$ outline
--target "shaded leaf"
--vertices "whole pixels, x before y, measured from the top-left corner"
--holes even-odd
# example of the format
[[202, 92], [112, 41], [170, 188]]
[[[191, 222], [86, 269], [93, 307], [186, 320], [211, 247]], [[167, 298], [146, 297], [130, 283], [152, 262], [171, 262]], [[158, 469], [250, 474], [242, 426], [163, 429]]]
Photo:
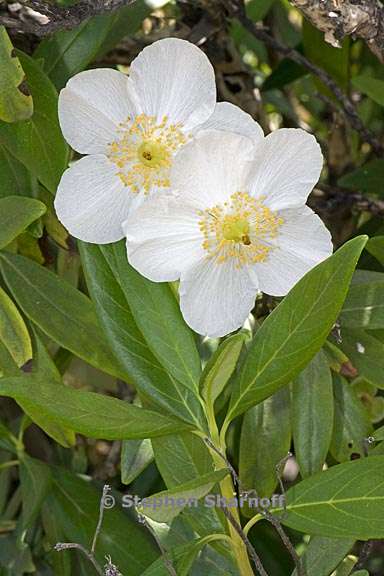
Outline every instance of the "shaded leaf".
[[[29, 334], [24, 322], [16, 306], [3, 289], [0, 286], [0, 340], [6, 348], [14, 361], [18, 367], [23, 366], [26, 362], [32, 358], [32, 346]], [[5, 368], [1, 365], [0, 359], [0, 370]]]
[[35, 199], [15, 196], [9, 196], [4, 198], [0, 198], [0, 250], [8, 245], [32, 223], [45, 213], [46, 209], [45, 205], [41, 202]]
[[154, 456], [151, 442], [148, 438], [143, 440], [127, 440], [122, 442], [121, 459], [121, 479], [122, 483], [127, 485], [137, 478], [141, 473], [153, 460]]
[[370, 97], [374, 101], [380, 105], [384, 107], [384, 81], [367, 75], [359, 75], [352, 78], [352, 84], [356, 89]]
[[22, 520], [23, 528], [26, 529], [40, 512], [42, 505], [50, 489], [51, 483], [51, 474], [50, 469], [46, 464], [23, 453], [19, 455], [20, 459], [20, 479], [23, 505], [22, 510]]
[[338, 185], [347, 188], [365, 193], [377, 194], [383, 196], [384, 194], [384, 160], [380, 159], [370, 161], [361, 167], [338, 179]]
[[[354, 543], [355, 539], [340, 539], [342, 538], [332, 539], [314, 535], [311, 539], [305, 553], [301, 558], [303, 567], [307, 576], [329, 576], [337, 565], [341, 562], [351, 549]], [[292, 576], [297, 576], [297, 569], [292, 574]]]

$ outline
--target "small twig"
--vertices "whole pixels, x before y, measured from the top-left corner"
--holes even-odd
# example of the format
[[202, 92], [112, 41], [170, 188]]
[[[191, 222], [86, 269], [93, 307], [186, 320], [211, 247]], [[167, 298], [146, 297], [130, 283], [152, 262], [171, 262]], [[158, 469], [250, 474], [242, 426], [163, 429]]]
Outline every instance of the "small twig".
[[[298, 575], [299, 576], [306, 576], [306, 573], [301, 561], [295, 549], [284, 530], [279, 519], [267, 510], [263, 509], [259, 509], [259, 511], [264, 517], [268, 521], [272, 524], [280, 536], [283, 543], [293, 559]], [[216, 452], [223, 460], [226, 464], [233, 478], [234, 484], [238, 486], [239, 492], [245, 497], [253, 495], [258, 496], [254, 489], [250, 491], [243, 491], [240, 479], [236, 471], [226, 457], [212, 442], [209, 438], [205, 438], [206, 444]], [[285, 494], [284, 488], [280, 474], [281, 466], [293, 455], [289, 452], [282, 461], [280, 461], [276, 467], [276, 471], [278, 480], [282, 493]], [[247, 538], [240, 525], [239, 528], [246, 539]], [[233, 517], [233, 521], [236, 522], [236, 521]], [[252, 545], [249, 541], [249, 545], [252, 546]], [[247, 542], [243, 540], [245, 544]], [[257, 555], [255, 551], [253, 552]]]
[[256, 568], [261, 576], [268, 576], [268, 574], [265, 570], [262, 564], [261, 560], [247, 536], [242, 529], [229, 510], [224, 506], [221, 510], [232, 525], [245, 545], [252, 560]]
[[76, 543], [58, 543], [54, 546], [54, 550], [59, 552], [65, 550], [72, 549], [76, 549], [80, 551], [89, 561], [94, 567], [96, 571], [100, 576], [104, 576], [104, 573], [101, 567], [96, 560], [92, 553], [80, 544]]
[[360, 135], [362, 139], [370, 144], [375, 153], [380, 157], [383, 153], [383, 146], [379, 140], [364, 124], [361, 120], [354, 105], [348, 97], [328, 73], [321, 68], [314, 64], [303, 55], [295, 49], [285, 45], [273, 37], [263, 29], [258, 27], [246, 14], [244, 4], [242, 0], [223, 0], [229, 11], [230, 16], [238, 19], [245, 29], [258, 39], [282, 55], [294, 61], [319, 78], [331, 91], [339, 103], [350, 124]]
[[168, 556], [167, 552], [164, 548], [162, 544], [155, 531], [147, 520], [145, 516], [139, 513], [138, 514], [138, 519], [140, 523], [144, 525], [151, 534], [155, 540], [159, 548], [166, 568], [168, 572], [171, 576], [177, 576], [177, 573], [173, 565], [171, 560]]
[[91, 549], [91, 554], [94, 555], [95, 550], [98, 537], [101, 529], [104, 513], [104, 508], [105, 498], [110, 491], [111, 490], [110, 486], [106, 484], [103, 488], [102, 496], [100, 500], [99, 515], [98, 521], [95, 532], [93, 538]]

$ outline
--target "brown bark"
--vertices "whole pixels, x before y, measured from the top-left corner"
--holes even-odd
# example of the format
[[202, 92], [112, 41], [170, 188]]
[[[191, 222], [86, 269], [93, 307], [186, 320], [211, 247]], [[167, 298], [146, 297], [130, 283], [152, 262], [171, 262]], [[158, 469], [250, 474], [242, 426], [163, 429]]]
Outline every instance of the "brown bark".
[[291, 4], [300, 10], [303, 14], [313, 25], [324, 33], [325, 40], [333, 46], [338, 47], [343, 38], [350, 35], [364, 40], [372, 52], [378, 57], [380, 61], [384, 63], [384, 6], [377, 0], [290, 0]]

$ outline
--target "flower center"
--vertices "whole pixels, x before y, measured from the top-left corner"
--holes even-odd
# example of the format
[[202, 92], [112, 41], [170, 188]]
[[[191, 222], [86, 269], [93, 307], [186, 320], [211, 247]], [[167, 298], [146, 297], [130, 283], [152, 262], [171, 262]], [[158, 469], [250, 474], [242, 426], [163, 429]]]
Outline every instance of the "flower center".
[[108, 146], [108, 157], [119, 169], [118, 175], [124, 184], [134, 193], [143, 192], [147, 195], [153, 187], [160, 188], [168, 188], [170, 184], [170, 170], [175, 152], [187, 142], [188, 136], [183, 133], [181, 124], [170, 124], [166, 116], [159, 122], [155, 116], [149, 116], [142, 114], [133, 118], [129, 117], [119, 125], [117, 139]]
[[283, 220], [279, 215], [269, 209], [263, 202], [264, 197], [255, 199], [245, 192], [237, 192], [231, 196], [230, 201], [200, 212], [201, 218], [199, 226], [203, 236], [203, 248], [207, 251], [207, 258], [213, 258], [218, 263], [222, 263], [234, 259], [238, 268], [245, 265], [265, 261], [273, 247], [269, 240], [276, 237]]

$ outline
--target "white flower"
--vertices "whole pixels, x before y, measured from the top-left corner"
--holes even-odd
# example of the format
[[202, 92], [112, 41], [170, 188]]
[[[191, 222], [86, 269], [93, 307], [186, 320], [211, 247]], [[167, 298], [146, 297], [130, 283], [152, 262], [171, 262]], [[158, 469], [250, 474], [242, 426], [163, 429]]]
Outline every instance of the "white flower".
[[128, 216], [130, 211], [142, 203], [146, 195], [170, 189], [170, 171], [175, 153], [209, 120], [209, 127], [224, 128], [236, 126], [235, 130], [259, 134], [250, 116], [231, 104], [216, 104], [216, 92], [214, 72], [209, 60], [201, 50], [189, 42], [173, 38], [157, 41], [144, 49], [132, 63], [129, 77], [113, 69], [98, 69], [81, 72], [72, 78], [61, 92], [59, 100], [59, 119], [64, 136], [73, 149], [86, 156], [71, 166], [63, 175], [56, 194], [55, 206], [58, 217], [71, 234], [85, 241], [102, 244], [117, 241], [123, 237], [121, 224]]
[[274, 296], [284, 296], [305, 273], [333, 252], [330, 234], [320, 219], [305, 203], [309, 194], [319, 177], [322, 166], [322, 154], [314, 137], [299, 129], [280, 129], [262, 139], [252, 140], [239, 135], [212, 130], [201, 133], [178, 154], [172, 169], [172, 179], [175, 194], [160, 196], [156, 202], [150, 200], [140, 207], [124, 224], [129, 262], [144, 276], [155, 282], [180, 280], [180, 304], [185, 320], [196, 332], [213, 337], [222, 336], [240, 327], [245, 321], [254, 304], [256, 294], [259, 290]]

